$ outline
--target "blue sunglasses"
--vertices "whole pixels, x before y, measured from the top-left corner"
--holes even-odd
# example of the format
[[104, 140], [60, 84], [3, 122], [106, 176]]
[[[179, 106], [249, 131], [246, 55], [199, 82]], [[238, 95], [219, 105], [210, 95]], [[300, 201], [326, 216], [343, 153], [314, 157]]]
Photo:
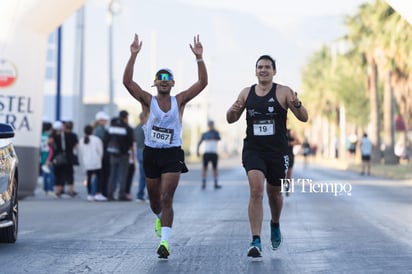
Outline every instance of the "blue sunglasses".
[[167, 73], [162, 73], [157, 75], [156, 74], [156, 79], [154, 80], [165, 81], [169, 81], [173, 80], [173, 79], [172, 75], [171, 75]]

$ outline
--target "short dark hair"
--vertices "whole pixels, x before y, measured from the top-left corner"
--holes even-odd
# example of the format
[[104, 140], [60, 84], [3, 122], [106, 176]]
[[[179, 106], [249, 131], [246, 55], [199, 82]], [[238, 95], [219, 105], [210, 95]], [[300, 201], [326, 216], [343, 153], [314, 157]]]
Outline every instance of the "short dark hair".
[[126, 110], [123, 110], [119, 112], [119, 117], [122, 118], [127, 118], [129, 114], [128, 113]]
[[64, 122], [64, 126], [67, 130], [71, 130], [73, 129], [73, 125], [74, 126], [72, 121], [64, 121], [63, 124]]
[[272, 62], [272, 66], [275, 71], [276, 69], [276, 64], [274, 59], [269, 55], [263, 55], [259, 57], [256, 62], [255, 66], [257, 69], [258, 62], [261, 60], [268, 60]]
[[50, 122], [43, 122], [42, 125], [42, 130], [43, 132], [48, 131], [52, 129], [52, 123]]

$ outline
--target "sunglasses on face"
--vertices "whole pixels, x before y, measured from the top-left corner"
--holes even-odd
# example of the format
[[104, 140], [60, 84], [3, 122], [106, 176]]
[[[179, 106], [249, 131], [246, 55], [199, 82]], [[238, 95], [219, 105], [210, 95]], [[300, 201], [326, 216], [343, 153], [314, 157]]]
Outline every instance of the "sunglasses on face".
[[171, 81], [173, 78], [170, 74], [166, 73], [162, 73], [157, 75], [155, 80], [164, 81]]

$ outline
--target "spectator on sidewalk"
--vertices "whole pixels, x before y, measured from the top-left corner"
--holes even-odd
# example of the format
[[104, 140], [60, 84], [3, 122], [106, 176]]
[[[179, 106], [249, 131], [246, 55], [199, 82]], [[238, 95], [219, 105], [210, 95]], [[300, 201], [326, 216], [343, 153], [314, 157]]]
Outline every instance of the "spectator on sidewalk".
[[79, 155], [79, 160], [81, 165], [86, 172], [87, 180], [87, 201], [107, 201], [106, 197], [102, 195], [101, 190], [102, 189], [101, 172], [103, 153], [103, 143], [99, 137], [92, 135], [93, 131], [93, 127], [90, 125], [86, 125], [84, 129], [84, 137], [80, 139], [78, 151]]
[[[68, 189], [67, 194], [72, 197], [76, 197], [77, 193], [74, 189], [74, 170], [73, 168], [75, 156], [74, 155], [74, 151], [78, 144], [78, 138], [76, 134], [72, 132], [73, 124], [72, 122], [68, 121], [64, 123], [60, 121], [56, 121], [53, 125], [54, 133], [52, 134], [55, 146], [54, 152], [53, 165], [55, 177], [55, 188], [56, 196], [59, 197], [65, 192], [64, 188], [67, 183]], [[59, 155], [64, 155], [65, 163], [57, 163], [56, 160]]]
[[54, 175], [52, 163], [53, 155], [53, 139], [51, 135], [53, 131], [52, 123], [44, 121], [42, 127], [42, 132], [40, 148], [40, 160], [41, 172], [43, 180], [43, 189], [46, 195], [54, 192]]
[[101, 139], [103, 143], [103, 156], [102, 160], [101, 179], [101, 192], [103, 196], [108, 197], [108, 184], [110, 173], [110, 156], [107, 150], [107, 144], [103, 141], [105, 141], [105, 135], [108, 134], [107, 129], [107, 124], [110, 119], [108, 115], [103, 111], [98, 111], [95, 116], [95, 123], [94, 127], [93, 134]]
[[144, 119], [142, 111], [139, 115], [139, 122], [137, 126], [136, 126], [134, 130], [134, 134], [136, 146], [136, 157], [138, 162], [139, 168], [138, 189], [136, 197], [137, 201], [145, 202], [145, 193], [146, 183], [144, 170], [143, 163], [143, 159], [144, 139], [145, 139], [143, 127], [143, 123]]
[[136, 168], [136, 162], [137, 160], [135, 154], [135, 141], [129, 151], [129, 162], [126, 179], [126, 184], [125, 195], [126, 199], [132, 201], [133, 199], [132, 195], [131, 194], [131, 187], [132, 189], [133, 180]]
[[108, 200], [115, 200], [114, 194], [117, 188], [117, 184], [119, 186], [117, 198], [120, 201], [127, 201], [131, 200], [126, 197], [126, 183], [129, 164], [129, 151], [133, 144], [134, 138], [132, 129], [128, 124], [128, 112], [124, 110], [119, 112], [119, 117], [112, 119], [105, 142], [107, 143], [107, 150], [110, 155], [110, 171], [108, 191]]
[[361, 141], [361, 153], [362, 165], [362, 169], [361, 174], [363, 175], [365, 174], [370, 175], [371, 164], [372, 144], [372, 143], [365, 132]]

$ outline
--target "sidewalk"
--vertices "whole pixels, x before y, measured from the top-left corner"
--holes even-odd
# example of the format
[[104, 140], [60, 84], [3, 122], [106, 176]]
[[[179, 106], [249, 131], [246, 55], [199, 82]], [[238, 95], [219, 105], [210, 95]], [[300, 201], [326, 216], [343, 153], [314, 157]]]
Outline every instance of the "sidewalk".
[[[412, 163], [392, 165], [389, 165], [372, 163], [371, 168], [371, 173], [374, 175], [392, 179], [405, 180], [412, 182]], [[358, 161], [349, 159], [345, 160], [337, 159], [333, 159], [321, 157], [311, 157], [310, 160], [313, 163], [326, 166], [333, 168], [344, 170], [348, 170], [361, 173], [361, 163]], [[298, 156], [295, 158], [299, 161], [303, 158]]]

